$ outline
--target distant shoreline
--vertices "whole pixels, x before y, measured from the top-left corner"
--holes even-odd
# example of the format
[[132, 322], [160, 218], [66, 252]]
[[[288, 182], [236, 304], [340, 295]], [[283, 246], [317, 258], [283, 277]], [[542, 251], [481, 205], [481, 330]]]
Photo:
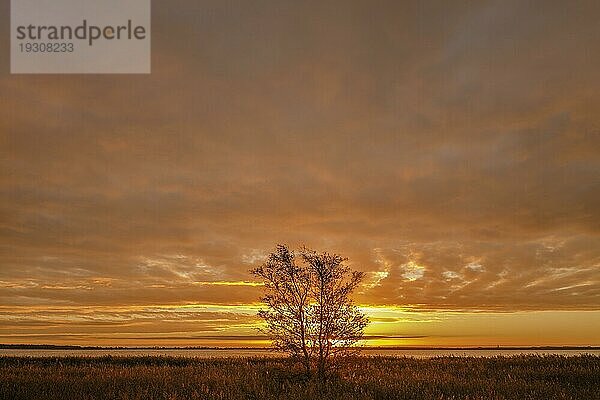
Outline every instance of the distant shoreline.
[[[0, 350], [101, 350], [228, 350], [232, 351], [247, 350], [262, 350], [267, 351], [272, 349], [266, 347], [222, 347], [200, 346], [94, 346], [62, 345], [41, 344], [41, 345], [32, 344], [0, 344]], [[480, 346], [458, 347], [415, 346], [367, 346], [360, 348], [364, 350], [454, 350], [467, 351], [472, 350], [476, 351], [481, 350], [600, 350], [600, 346]]]

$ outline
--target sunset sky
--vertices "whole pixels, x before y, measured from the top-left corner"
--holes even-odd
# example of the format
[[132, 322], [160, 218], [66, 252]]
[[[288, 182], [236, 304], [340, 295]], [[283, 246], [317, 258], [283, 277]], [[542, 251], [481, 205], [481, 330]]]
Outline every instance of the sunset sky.
[[347, 256], [351, 266], [367, 274], [354, 299], [373, 320], [367, 331], [367, 344], [412, 346], [549, 345], [600, 345], [600, 1], [193, 1], [153, 1], [151, 75], [9, 75], [9, 1], [0, 2], [0, 146], [0, 343], [37, 343], [91, 345], [153, 345], [262, 346], [266, 343], [256, 330], [261, 287], [248, 272], [280, 243], [331, 251]]

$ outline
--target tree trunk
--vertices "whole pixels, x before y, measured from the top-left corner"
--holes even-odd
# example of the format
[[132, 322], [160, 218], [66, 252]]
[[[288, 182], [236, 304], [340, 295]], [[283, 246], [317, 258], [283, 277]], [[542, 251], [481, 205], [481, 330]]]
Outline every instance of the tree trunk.
[[320, 356], [318, 361], [317, 368], [317, 375], [320, 381], [325, 381], [326, 375], [326, 361], [324, 357]]
[[307, 375], [310, 376], [311, 374], [311, 365], [310, 358], [305, 349], [305, 353], [303, 362], [305, 369]]

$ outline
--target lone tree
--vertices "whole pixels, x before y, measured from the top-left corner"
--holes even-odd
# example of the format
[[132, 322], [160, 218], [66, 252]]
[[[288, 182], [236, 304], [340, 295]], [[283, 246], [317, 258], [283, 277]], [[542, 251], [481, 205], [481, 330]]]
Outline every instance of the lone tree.
[[324, 378], [327, 371], [334, 365], [336, 359], [356, 352], [357, 348], [353, 346], [362, 338], [364, 328], [369, 322], [367, 318], [351, 301], [350, 294], [361, 283], [364, 273], [352, 270], [344, 264], [347, 259], [335, 254], [319, 253], [304, 247], [296, 253], [285, 245], [277, 245], [276, 249], [261, 266], [251, 271], [252, 274], [262, 279], [265, 286], [265, 294], [262, 300], [267, 307], [257, 313], [266, 323], [265, 331], [271, 339], [274, 347], [300, 360], [309, 375], [315, 368], [319, 377]]

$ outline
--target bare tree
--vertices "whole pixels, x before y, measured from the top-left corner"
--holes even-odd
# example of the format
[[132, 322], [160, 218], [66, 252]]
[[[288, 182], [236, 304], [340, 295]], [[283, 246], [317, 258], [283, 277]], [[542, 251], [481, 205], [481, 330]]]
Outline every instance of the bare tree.
[[271, 339], [274, 347], [279, 350], [288, 353], [292, 356], [301, 359], [307, 371], [310, 372], [311, 348], [307, 330], [310, 304], [311, 284], [310, 274], [307, 269], [296, 264], [294, 253], [283, 245], [278, 245], [275, 252], [271, 253], [265, 263], [250, 272], [264, 281], [266, 295], [261, 299], [268, 308], [259, 310], [259, 316], [266, 321], [266, 332]]
[[323, 378], [338, 358], [352, 354], [357, 350], [354, 346], [362, 337], [364, 328], [369, 322], [366, 316], [351, 302], [350, 295], [363, 279], [363, 273], [351, 270], [345, 263], [346, 259], [337, 254], [321, 253], [305, 248], [299, 249], [299, 263], [294, 252], [284, 245], [278, 245], [275, 251], [269, 255], [268, 260], [261, 266], [250, 272], [263, 280], [265, 287], [265, 294], [262, 300], [267, 308], [259, 310], [259, 316], [264, 319], [266, 326], [265, 330], [271, 339], [275, 348], [301, 360], [309, 375], [314, 367], [319, 377]]

